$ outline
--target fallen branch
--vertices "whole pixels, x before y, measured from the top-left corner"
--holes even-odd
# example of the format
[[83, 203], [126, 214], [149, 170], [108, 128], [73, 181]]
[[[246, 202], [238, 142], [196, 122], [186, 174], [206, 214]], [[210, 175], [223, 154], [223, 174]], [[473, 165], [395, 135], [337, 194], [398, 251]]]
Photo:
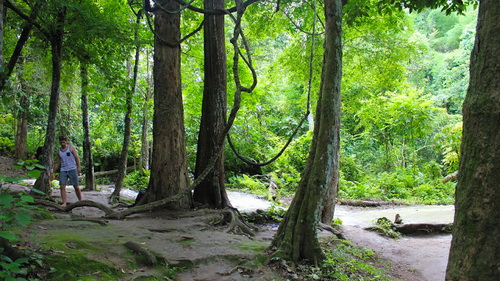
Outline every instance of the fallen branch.
[[448, 175], [442, 179], [442, 182], [443, 184], [455, 179], [458, 177], [458, 170]]
[[452, 230], [453, 225], [452, 223], [448, 224], [435, 224], [420, 223], [416, 224], [408, 224], [396, 225], [395, 227], [397, 231], [403, 234], [408, 235], [431, 234], [450, 234]]
[[342, 205], [356, 206], [359, 207], [376, 207], [388, 205], [402, 205], [402, 203], [398, 203], [393, 201], [382, 201], [376, 200], [378, 201], [370, 200], [362, 200], [346, 199], [344, 200], [339, 200], [338, 203]]
[[[114, 170], [102, 171], [98, 172], [94, 172], [94, 176], [97, 177], [110, 175], [118, 173], [118, 169], [116, 169]], [[127, 172], [128, 171], [132, 170], [136, 168], [136, 166], [131, 166], [126, 168]], [[85, 178], [85, 174], [83, 174], [79, 176], [79, 180], [83, 180]]]
[[[420, 235], [443, 234], [450, 234], [452, 230], [453, 224], [437, 224], [419, 223], [417, 224], [410, 224], [392, 225], [391, 228], [394, 232], [395, 231], [400, 234], [409, 235]], [[380, 232], [384, 230], [379, 226], [370, 227], [364, 228], [366, 230]]]

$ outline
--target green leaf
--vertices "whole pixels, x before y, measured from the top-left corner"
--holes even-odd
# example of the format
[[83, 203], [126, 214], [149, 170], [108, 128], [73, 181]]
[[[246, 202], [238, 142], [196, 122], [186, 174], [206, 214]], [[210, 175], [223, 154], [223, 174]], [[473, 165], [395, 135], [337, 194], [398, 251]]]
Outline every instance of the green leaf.
[[32, 216], [28, 214], [24, 213], [18, 213], [15, 215], [15, 219], [16, 219], [18, 224], [22, 226], [28, 226], [31, 222], [31, 220]]
[[34, 198], [32, 196], [25, 194], [24, 195], [20, 195], [22, 196], [20, 197], [22, 201], [27, 202], [33, 203], [34, 202]]
[[21, 264], [29, 262], [29, 258], [25, 257], [21, 257], [23, 258], [16, 259], [16, 260], [15, 262], [19, 264]]
[[9, 231], [0, 231], [0, 237], [4, 238], [8, 240], [13, 240], [17, 239], [17, 236], [13, 233]]
[[[13, 261], [10, 257], [6, 256], [0, 256], [0, 260], [10, 263], [14, 262]], [[4, 263], [0, 263], [0, 264], [4, 265], [2, 264], [6, 264]]]
[[2, 205], [6, 206], [11, 204], [14, 199], [15, 198], [11, 195], [6, 193], [1, 193], [0, 196], [0, 205]]
[[28, 173], [29, 176], [33, 178], [38, 178], [41, 173], [41, 171], [37, 170], [30, 170]]
[[44, 192], [40, 190], [33, 187], [30, 187], [30, 190], [36, 193], [43, 195], [46, 194]]

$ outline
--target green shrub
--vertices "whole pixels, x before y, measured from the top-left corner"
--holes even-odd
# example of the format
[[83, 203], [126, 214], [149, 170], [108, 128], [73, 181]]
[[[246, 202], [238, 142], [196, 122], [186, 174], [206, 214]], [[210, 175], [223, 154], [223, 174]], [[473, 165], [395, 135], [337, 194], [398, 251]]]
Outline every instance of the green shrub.
[[257, 175], [255, 176], [249, 176], [245, 174], [240, 175], [242, 176], [236, 176], [231, 179], [229, 186], [235, 188], [255, 194], [262, 196], [267, 196], [269, 192], [267, 185], [262, 176]]
[[[12, 244], [20, 239], [16, 234], [16, 230], [21, 227], [26, 227], [32, 223], [34, 212], [37, 208], [31, 205], [34, 201], [33, 197], [25, 193], [20, 193], [19, 196], [14, 196], [1, 189], [0, 194], [0, 239], [4, 239]], [[30, 268], [37, 264], [41, 263], [39, 255], [32, 254], [25, 257], [13, 260], [12, 258], [4, 254], [3, 253], [3, 249], [0, 248], [0, 280], [27, 280], [22, 278], [30, 273]], [[3, 178], [0, 178], [0, 182], [2, 182]]]
[[426, 165], [422, 165], [421, 169], [413, 168], [398, 168], [390, 172], [384, 172], [373, 175], [367, 175], [359, 181], [349, 181], [344, 178], [342, 172], [338, 195], [339, 198], [356, 199], [378, 198], [384, 200], [398, 200], [428, 204], [452, 204], [454, 195], [454, 183], [449, 183], [443, 184], [441, 181], [441, 174], [438, 172], [439, 166], [434, 163], [430, 163]]
[[385, 280], [392, 280], [383, 270], [375, 268], [373, 264], [378, 262], [378, 258], [373, 250], [354, 246], [351, 242], [344, 240], [336, 240], [328, 241], [324, 247], [324, 251], [326, 259], [321, 266], [309, 274], [309, 277], [313, 280], [362, 280], [366, 281], [370, 280], [374, 281]]
[[146, 170], [141, 171], [135, 171], [127, 174], [124, 180], [123, 184], [124, 186], [134, 190], [141, 191], [146, 189], [149, 183], [150, 171]]

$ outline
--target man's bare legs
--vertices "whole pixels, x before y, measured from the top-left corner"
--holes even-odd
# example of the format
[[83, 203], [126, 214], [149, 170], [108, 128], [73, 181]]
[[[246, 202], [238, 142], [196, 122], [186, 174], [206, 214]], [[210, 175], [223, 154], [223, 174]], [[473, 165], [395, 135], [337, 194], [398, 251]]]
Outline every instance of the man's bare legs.
[[[67, 204], [67, 198], [66, 185], [61, 185], [60, 187], [61, 193], [62, 205], [64, 208]], [[78, 201], [82, 201], [82, 194], [80, 189], [78, 185], [75, 185], [74, 187], [76, 195], [77, 195]]]
[[67, 204], [67, 200], [66, 185], [60, 185], [61, 197], [62, 201], [62, 205], [64, 208]]
[[81, 190], [78, 185], [75, 185], [74, 187], [78, 200], [78, 201], [82, 201], [82, 195]]

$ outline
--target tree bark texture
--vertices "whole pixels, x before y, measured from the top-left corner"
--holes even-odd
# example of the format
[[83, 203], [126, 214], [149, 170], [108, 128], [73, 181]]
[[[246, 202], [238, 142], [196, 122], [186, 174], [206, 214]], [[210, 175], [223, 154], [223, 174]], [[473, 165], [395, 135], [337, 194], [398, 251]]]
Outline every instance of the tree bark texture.
[[[182, 190], [186, 190], [189, 184], [185, 138], [182, 95], [181, 89], [180, 52], [180, 14], [168, 14], [162, 9], [157, 9], [155, 13], [154, 25], [155, 29], [154, 58], [153, 74], [154, 78], [154, 105], [153, 128], [153, 150], [150, 180], [144, 201], [140, 203], [157, 201], [175, 194]], [[177, 201], [177, 206], [170, 206], [174, 208], [191, 208], [191, 197], [189, 192], [187, 194]], [[171, 0], [159, 2], [166, 10], [179, 10], [179, 5]]]
[[448, 280], [500, 280], [500, 100], [500, 22], [497, 17], [500, 13], [500, 2], [496, 0], [480, 0], [476, 38], [474, 48], [471, 55], [469, 88], [463, 106], [463, 133], [455, 203], [456, 207], [452, 242], [446, 278]]
[[27, 159], [27, 143], [28, 125], [29, 109], [30, 105], [29, 100], [30, 93], [26, 85], [26, 82], [22, 73], [18, 74], [20, 82], [22, 95], [19, 101], [19, 105], [21, 109], [18, 114], [16, 133], [15, 140], [15, 157], [18, 159]]
[[89, 121], [88, 102], [88, 72], [87, 65], [83, 62], [81, 62], [81, 100], [82, 120], [82, 124], [84, 136], [83, 143], [83, 158], [85, 178], [85, 185], [84, 190], [92, 191], [96, 189], [94, 166], [92, 154], [92, 146], [91, 142]]
[[50, 98], [49, 105], [49, 114], [47, 122], [46, 134], [44, 143], [44, 147], [41, 162], [45, 167], [36, 181], [33, 187], [47, 194], [50, 194], [50, 173], [52, 169], [55, 144], [57, 118], [57, 114], [59, 107], [62, 60], [62, 54], [64, 31], [64, 26], [66, 15], [66, 8], [62, 7], [57, 13], [57, 28], [51, 31], [51, 36], [49, 39], [51, 44], [52, 66], [52, 77]]
[[311, 263], [317, 264], [324, 257], [318, 240], [316, 231], [323, 208], [324, 198], [332, 187], [333, 180], [338, 174], [338, 162], [340, 115], [340, 90], [342, 57], [341, 40], [341, 15], [342, 5], [340, 0], [326, 0], [325, 5], [325, 33], [323, 70], [320, 93], [316, 113], [316, 121], [311, 148], [304, 173], [299, 184], [299, 188], [273, 240], [272, 245], [276, 249], [275, 255], [285, 259], [294, 261], [307, 260]]
[[[224, 15], [205, 15], [204, 32], [204, 89], [202, 107], [202, 114], [197, 147], [197, 152], [195, 172], [195, 178], [199, 177], [208, 164], [211, 158], [215, 155], [217, 148], [224, 138], [224, 131], [226, 119], [226, 114], [227, 102], [226, 98], [227, 92], [227, 80], [226, 53], [224, 31]], [[225, 180], [224, 169], [224, 157], [220, 156], [213, 170], [194, 190], [194, 201], [199, 204], [203, 205], [207, 205], [213, 208], [223, 208], [227, 207], [229, 203], [224, 184]], [[224, 9], [224, 0], [205, 0], [205, 10]]]

